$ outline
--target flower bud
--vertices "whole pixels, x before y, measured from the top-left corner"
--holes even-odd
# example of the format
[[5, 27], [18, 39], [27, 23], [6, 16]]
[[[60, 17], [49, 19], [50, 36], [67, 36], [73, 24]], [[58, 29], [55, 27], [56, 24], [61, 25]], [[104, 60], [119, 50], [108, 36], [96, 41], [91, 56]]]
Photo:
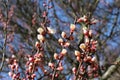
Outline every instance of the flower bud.
[[14, 73], [10, 72], [7, 74], [11, 77], [14, 75], [12, 74]]
[[85, 39], [85, 43], [89, 43], [89, 39], [86, 35]]
[[67, 36], [65, 32], [62, 32], [61, 34], [62, 38], [66, 38]]
[[80, 58], [80, 52], [76, 50], [75, 50], [74, 54], [75, 52], [75, 56], [79, 56]]
[[74, 66], [72, 69], [73, 74], [74, 73], [75, 74], [77, 70]]
[[63, 66], [61, 66], [57, 68], [57, 70], [62, 71], [64, 69]]
[[47, 27], [48, 33], [53, 34], [56, 32], [55, 30], [50, 27]]
[[48, 64], [49, 67], [54, 68], [54, 64], [50, 62]]
[[54, 53], [54, 59], [59, 59], [59, 55], [56, 53]]
[[45, 33], [44, 29], [40, 27], [40, 28], [37, 29], [38, 33], [43, 34], [41, 35], [45, 34]]
[[62, 55], [66, 55], [67, 51], [66, 49], [62, 49], [61, 53]]
[[77, 61], [81, 61], [81, 58], [78, 56], [76, 57]]
[[70, 27], [71, 32], [73, 32], [75, 30], [76, 26], [73, 24], [71, 24]]
[[92, 30], [89, 30], [89, 35], [91, 38], [93, 31]]
[[40, 34], [38, 34], [37, 37], [38, 40], [40, 40], [40, 42], [44, 42], [45, 40], [44, 36]]
[[87, 36], [89, 35], [89, 30], [86, 29], [88, 28], [83, 27], [83, 34]]
[[31, 77], [34, 79], [36, 76], [36, 74], [32, 74]]
[[64, 45], [64, 47], [69, 47], [70, 46], [70, 42], [65, 42]]
[[79, 49], [85, 50], [86, 49], [86, 45], [83, 43], [82, 44], [81, 43], [79, 47], [81, 48]]
[[39, 48], [40, 47], [40, 43], [38, 41], [35, 43], [35, 47]]
[[59, 38], [58, 41], [60, 44], [63, 43], [63, 39], [61, 38]]

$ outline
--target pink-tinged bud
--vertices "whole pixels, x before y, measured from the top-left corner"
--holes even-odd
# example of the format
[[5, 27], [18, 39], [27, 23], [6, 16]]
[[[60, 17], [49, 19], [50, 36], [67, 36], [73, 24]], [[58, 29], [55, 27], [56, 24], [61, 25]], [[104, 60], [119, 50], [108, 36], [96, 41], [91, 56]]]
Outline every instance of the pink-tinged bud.
[[61, 53], [64, 57], [66, 55], [67, 51], [66, 49], [62, 49]]
[[40, 34], [38, 34], [37, 37], [38, 40], [40, 40], [40, 42], [44, 42], [45, 40], [44, 36]]
[[7, 74], [11, 77], [14, 75], [12, 74], [14, 73], [10, 72]]
[[60, 44], [63, 43], [63, 39], [61, 38], [59, 38], [58, 41]]
[[49, 67], [54, 68], [54, 64], [50, 62], [48, 64]]
[[83, 42], [82, 44], [80, 44], [79, 48], [83, 50], [83, 52], [86, 48], [86, 46]]
[[87, 61], [91, 61], [92, 57], [91, 59], [91, 56], [87, 56]]
[[32, 66], [29, 66], [28, 69], [29, 72], [31, 72], [33, 68]]
[[74, 54], [75, 52], [75, 56], [79, 56], [80, 58], [80, 52], [76, 50], [75, 50]]
[[12, 71], [13, 70], [15, 69], [15, 65], [11, 65], [10, 67]]
[[84, 16], [80, 18], [76, 21], [80, 23], [81, 22], [87, 22], [87, 18], [88, 17]]
[[29, 66], [32, 66], [33, 64], [34, 63], [30, 63]]
[[88, 28], [83, 27], [83, 34], [87, 36], [89, 35], [89, 30], [86, 29]]
[[48, 33], [53, 34], [55, 34], [56, 31], [50, 27], [47, 27]]
[[64, 45], [64, 47], [69, 47], [70, 46], [70, 42], [65, 42]]
[[34, 58], [33, 57], [29, 57], [29, 61], [32, 62], [34, 61]]
[[16, 77], [16, 74], [13, 74], [12, 78], [15, 79], [16, 79], [17, 75]]
[[95, 24], [99, 21], [93, 18], [91, 21], [91, 24]]
[[77, 27], [73, 24], [71, 24], [70, 26], [70, 30], [72, 33], [75, 29]]
[[89, 35], [91, 38], [93, 31], [92, 30], [89, 30]]
[[61, 66], [57, 68], [57, 70], [62, 71], [64, 69], [63, 66]]
[[76, 57], [77, 61], [81, 61], [81, 58], [78, 56]]
[[47, 74], [47, 70], [44, 70], [44, 74]]
[[38, 33], [40, 33], [42, 35], [46, 34], [45, 33], [44, 29], [40, 27], [40, 28], [37, 29]]
[[89, 43], [89, 41], [90, 41], [88, 37], [86, 35], [85, 39], [85, 43]]
[[65, 32], [62, 32], [61, 34], [62, 38], [66, 38], [67, 36]]
[[95, 56], [91, 59], [92, 62], [96, 62], [97, 64], [97, 60]]
[[39, 48], [41, 46], [39, 42], [38, 41], [35, 43], [35, 47]]
[[36, 74], [32, 74], [31, 77], [34, 79], [36, 76]]
[[56, 53], [54, 53], [54, 59], [57, 59], [55, 60], [59, 59], [59, 55]]
[[55, 75], [56, 79], [59, 75], [57, 72]]
[[15, 55], [12, 55], [12, 58], [15, 58]]
[[42, 16], [45, 17], [47, 16], [47, 12], [45, 11], [44, 11]]
[[75, 75], [77, 71], [77, 70], [74, 66], [72, 69], [72, 71]]

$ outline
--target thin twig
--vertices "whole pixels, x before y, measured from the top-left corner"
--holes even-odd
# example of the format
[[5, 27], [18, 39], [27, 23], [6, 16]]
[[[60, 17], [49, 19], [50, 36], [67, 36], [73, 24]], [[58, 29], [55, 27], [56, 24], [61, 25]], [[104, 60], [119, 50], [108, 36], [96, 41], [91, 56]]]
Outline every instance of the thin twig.
[[0, 71], [2, 71], [5, 59], [6, 50], [7, 38], [7, 25], [8, 19], [8, 15], [7, 2], [5, 4], [7, 16], [7, 20], [4, 27], [6, 27], [4, 29], [4, 33], [5, 37], [3, 47], [2, 51], [3, 51], [2, 57], [2, 61], [0, 67]]

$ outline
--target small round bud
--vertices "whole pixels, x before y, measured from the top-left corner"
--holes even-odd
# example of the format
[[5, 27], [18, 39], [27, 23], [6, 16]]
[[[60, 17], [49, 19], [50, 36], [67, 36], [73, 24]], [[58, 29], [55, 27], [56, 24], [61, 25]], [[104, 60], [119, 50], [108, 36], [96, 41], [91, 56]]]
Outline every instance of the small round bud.
[[43, 34], [41, 35], [45, 34], [45, 33], [44, 29], [40, 27], [40, 28], [37, 29], [38, 33]]
[[75, 30], [76, 26], [73, 24], [71, 24], [70, 27], [71, 32], [73, 32]]
[[89, 30], [89, 35], [91, 38], [93, 31], [92, 30]]
[[77, 61], [81, 61], [81, 58], [78, 56], [76, 57]]
[[38, 34], [37, 37], [38, 40], [40, 40], [40, 42], [44, 42], [45, 40], [44, 36], [40, 34]]
[[67, 51], [66, 49], [62, 49], [61, 53], [62, 55], [66, 55]]
[[54, 68], [54, 64], [50, 62], [48, 64], [49, 67]]
[[88, 31], [86, 27], [83, 27], [83, 34], [87, 36], [89, 35], [89, 29]]
[[48, 33], [53, 34], [56, 32], [55, 30], [50, 27], [47, 27]]
[[76, 50], [75, 50], [74, 54], [75, 52], [75, 56], [79, 56], [80, 58], [80, 52]]
[[61, 38], [59, 38], [58, 41], [60, 44], [63, 43], [63, 39]]
[[77, 70], [74, 66], [72, 69], [73, 74], [74, 73], [75, 74]]
[[35, 43], [35, 47], [38, 47], [36, 48], [40, 47], [40, 43], [38, 41]]
[[86, 45], [83, 43], [82, 44], [81, 43], [79, 47], [81, 48], [79, 49], [85, 50], [86, 49]]
[[61, 66], [57, 68], [57, 70], [62, 71], [64, 69], [63, 66]]
[[54, 53], [54, 59], [59, 59], [59, 55], [56, 53]]
[[62, 32], [61, 34], [62, 38], [66, 38], [67, 36], [65, 32]]
[[69, 47], [70, 46], [70, 42], [65, 42], [64, 45], [64, 47]]

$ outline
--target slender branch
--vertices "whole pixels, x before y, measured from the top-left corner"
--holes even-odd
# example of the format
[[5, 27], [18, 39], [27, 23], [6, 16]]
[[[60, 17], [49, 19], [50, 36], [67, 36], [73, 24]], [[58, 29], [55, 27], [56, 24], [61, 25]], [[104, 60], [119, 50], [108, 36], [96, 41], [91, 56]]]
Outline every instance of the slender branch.
[[120, 62], [120, 57], [118, 57], [115, 62], [115, 64], [108, 68], [108, 69], [103, 75], [101, 78], [101, 80], [107, 80], [115, 71], [119, 66]]
[[55, 68], [52, 76], [52, 80], [54, 80], [56, 72], [57, 67], [59, 64], [61, 60], [59, 60]]
[[80, 61], [79, 64], [76, 74], [75, 80], [77, 80], [79, 73], [80, 68], [82, 63], [82, 61]]
[[7, 26], [8, 22], [7, 24], [8, 20], [8, 15], [7, 2], [5, 2], [6, 11], [7, 15], [5, 16], [7, 16], [7, 20], [6, 20], [5, 24], [4, 28], [5, 26], [4, 31], [4, 33], [5, 37], [3, 47], [2, 51], [3, 51], [2, 57], [2, 61], [0, 67], [0, 71], [2, 71], [5, 59], [6, 50], [7, 38]]

